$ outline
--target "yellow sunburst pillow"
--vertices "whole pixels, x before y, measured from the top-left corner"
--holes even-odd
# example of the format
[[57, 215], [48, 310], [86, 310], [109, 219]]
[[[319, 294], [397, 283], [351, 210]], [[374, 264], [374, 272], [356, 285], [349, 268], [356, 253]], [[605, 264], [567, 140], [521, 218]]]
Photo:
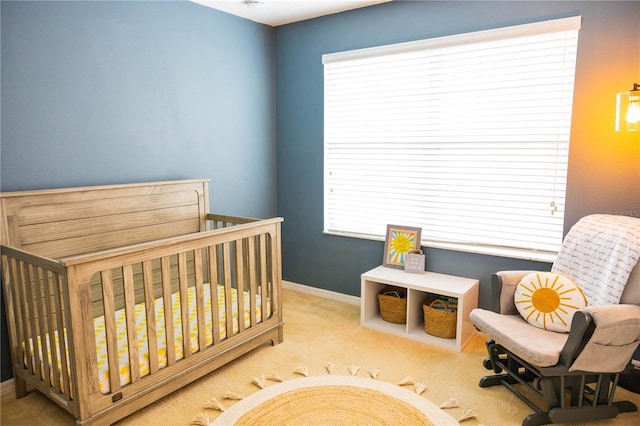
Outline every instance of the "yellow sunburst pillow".
[[559, 332], [569, 332], [572, 318], [575, 312], [587, 306], [587, 300], [582, 290], [567, 276], [549, 272], [535, 272], [527, 275], [516, 286], [514, 301], [517, 309], [521, 316], [530, 324], [543, 329]]

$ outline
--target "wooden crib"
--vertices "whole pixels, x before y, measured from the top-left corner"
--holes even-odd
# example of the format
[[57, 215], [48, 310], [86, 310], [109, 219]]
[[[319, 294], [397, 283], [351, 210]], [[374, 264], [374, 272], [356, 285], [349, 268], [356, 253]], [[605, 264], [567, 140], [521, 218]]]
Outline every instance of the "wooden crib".
[[76, 424], [110, 424], [267, 342], [282, 343], [281, 256], [281, 217], [262, 220], [208, 214], [208, 180], [175, 181], [1, 193], [1, 235], [2, 277], [16, 394], [19, 399], [32, 389], [40, 391], [76, 417]]

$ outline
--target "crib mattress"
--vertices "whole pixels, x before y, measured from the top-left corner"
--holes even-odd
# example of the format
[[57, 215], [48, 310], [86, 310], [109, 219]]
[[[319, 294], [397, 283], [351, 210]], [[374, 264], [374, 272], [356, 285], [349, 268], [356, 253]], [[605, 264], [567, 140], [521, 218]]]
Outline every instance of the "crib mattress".
[[[94, 319], [98, 368], [99, 387], [101, 394], [108, 394], [110, 390], [108, 356], [104, 316], [99, 316]], [[131, 382], [125, 308], [115, 312], [117, 332], [117, 339], [120, 385], [123, 386]], [[139, 368], [141, 377], [149, 374], [149, 354], [147, 338], [147, 326], [144, 302], [135, 305], [135, 314], [136, 332], [139, 356]], [[167, 364], [166, 331], [163, 297], [155, 299], [154, 306], [156, 321], [156, 332], [159, 367], [163, 369]], [[173, 293], [172, 298], [172, 311], [176, 360], [184, 358], [182, 328], [180, 310], [180, 293]], [[188, 305], [191, 354], [198, 351], [198, 330], [195, 288], [188, 288]], [[206, 346], [213, 344], [210, 285], [204, 283], [205, 325]], [[226, 338], [225, 287], [218, 284], [218, 294], [219, 332], [220, 339]], [[232, 288], [232, 314], [233, 334], [237, 334], [239, 328], [237, 296], [237, 290]], [[244, 292], [244, 323], [248, 326], [250, 322], [250, 297], [249, 292]], [[256, 320], [260, 322], [262, 318], [261, 305], [261, 295], [255, 295]], [[47, 335], [46, 341], [49, 354], [48, 359], [52, 359]], [[270, 303], [267, 303], [267, 319], [271, 314]], [[58, 343], [58, 332], [55, 333], [56, 347], [61, 347]], [[61, 362], [58, 360], [58, 371], [61, 371]]]

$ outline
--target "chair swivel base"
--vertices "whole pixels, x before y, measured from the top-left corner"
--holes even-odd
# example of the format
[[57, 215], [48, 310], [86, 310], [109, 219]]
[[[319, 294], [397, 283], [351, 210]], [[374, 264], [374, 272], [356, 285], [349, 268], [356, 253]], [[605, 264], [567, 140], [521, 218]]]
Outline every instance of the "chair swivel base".
[[[539, 368], [524, 361], [494, 341], [490, 339], [486, 344], [490, 356], [484, 360], [483, 364], [485, 368], [501, 374], [486, 376], [480, 380], [479, 387], [503, 385], [535, 411], [523, 420], [523, 426], [536, 426], [554, 423], [573, 423], [578, 422], [589, 423], [593, 421], [614, 418], [620, 413], [639, 411], [637, 406], [629, 401], [612, 402], [619, 374], [596, 375], [582, 372], [569, 372], [560, 365], [549, 368]], [[537, 403], [514, 387], [515, 384], [520, 384], [529, 390], [528, 395], [537, 397]], [[595, 388], [589, 386], [596, 383]], [[539, 405], [547, 408], [542, 410]]]

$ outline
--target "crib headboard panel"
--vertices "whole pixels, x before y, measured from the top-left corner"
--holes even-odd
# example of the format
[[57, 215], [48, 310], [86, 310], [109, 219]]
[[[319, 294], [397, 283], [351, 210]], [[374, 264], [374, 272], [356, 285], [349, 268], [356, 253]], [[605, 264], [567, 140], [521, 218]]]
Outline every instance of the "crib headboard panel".
[[57, 258], [108, 249], [206, 230], [208, 209], [208, 179], [171, 181], [44, 190], [25, 191], [0, 193], [1, 224], [0, 243], [29, 251], [44, 257]]

